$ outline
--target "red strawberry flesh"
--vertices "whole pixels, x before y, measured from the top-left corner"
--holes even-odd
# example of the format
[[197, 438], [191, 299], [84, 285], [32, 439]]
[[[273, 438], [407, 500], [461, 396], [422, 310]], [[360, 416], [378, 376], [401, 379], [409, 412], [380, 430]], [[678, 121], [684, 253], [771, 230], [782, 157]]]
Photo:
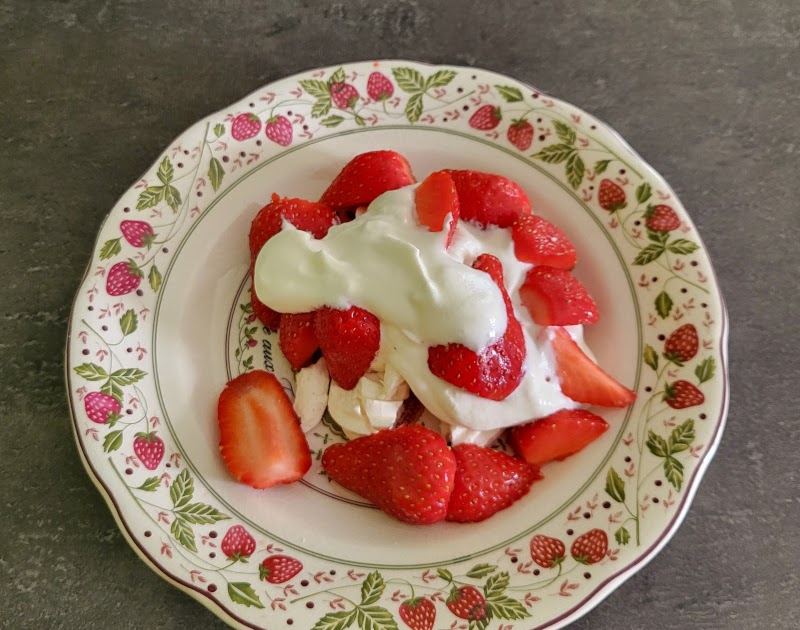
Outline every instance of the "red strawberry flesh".
[[319, 346], [314, 329], [316, 312], [309, 313], [283, 314], [280, 319], [279, 334], [279, 343], [280, 347], [293, 369], [298, 370], [308, 365]]
[[314, 332], [324, 355], [331, 378], [343, 389], [352, 390], [359, 380], [368, 370], [380, 347], [380, 322], [377, 317], [365, 310], [355, 306], [345, 310], [323, 307], [316, 312]]
[[540, 477], [537, 470], [524, 462], [503, 452], [471, 444], [462, 444], [452, 448], [457, 464], [454, 487], [447, 513], [447, 520], [458, 522], [480, 522], [508, 507], [529, 492], [532, 483]]
[[261, 370], [253, 370], [239, 376], [227, 384], [218, 400], [218, 419], [220, 434], [220, 451], [230, 473], [239, 481], [255, 488], [265, 488], [298, 480], [307, 472], [311, 464], [310, 451], [291, 402], [281, 384], [274, 375]]
[[575, 266], [577, 259], [575, 248], [561, 229], [539, 216], [532, 214], [518, 218], [512, 226], [512, 235], [515, 255], [518, 260], [538, 265], [544, 265], [558, 269], [571, 270]]
[[457, 170], [447, 169], [446, 171], [452, 178], [457, 190], [460, 204], [460, 218], [485, 228], [490, 225], [494, 225], [505, 228], [510, 226], [519, 218], [532, 213], [530, 202], [526, 194], [517, 184], [506, 178], [499, 175], [467, 170]]
[[296, 228], [310, 233], [317, 239], [323, 238], [327, 233], [329, 228], [337, 221], [331, 209], [321, 203], [292, 198], [282, 198], [273, 193], [271, 202], [262, 208], [251, 223], [249, 238], [251, 261], [255, 261], [261, 249], [268, 240], [282, 230], [284, 220], [289, 222]]
[[599, 318], [599, 312], [595, 303], [582, 283], [568, 271], [545, 266], [537, 266], [529, 271], [523, 284], [519, 291], [520, 297], [535, 323], [542, 326], [561, 326], [596, 323]]
[[408, 162], [402, 155], [393, 151], [381, 150], [364, 153], [355, 157], [343, 168], [320, 198], [320, 202], [338, 212], [364, 205], [368, 205], [382, 193], [416, 183]]
[[580, 451], [608, 430], [608, 425], [603, 418], [584, 410], [561, 410], [547, 417], [515, 427], [511, 430], [510, 441], [516, 453], [529, 464], [537, 467], [553, 461], [560, 461]]
[[636, 394], [615, 380], [585, 354], [564, 328], [557, 327], [553, 329], [552, 346], [556, 361], [556, 369], [562, 391], [568, 397], [578, 402], [610, 407], [627, 407], [635, 400]]
[[406, 425], [328, 447], [322, 457], [323, 468], [334, 481], [372, 502], [385, 512], [401, 521], [412, 524], [429, 524], [444, 520], [453, 487], [456, 465], [455, 458], [441, 435], [419, 425]]
[[415, 190], [415, 205], [419, 223], [432, 232], [444, 231], [446, 218], [450, 216], [446, 246], [449, 247], [455, 231], [459, 216], [459, 199], [452, 179], [445, 171], [439, 171], [428, 176]]
[[433, 374], [454, 385], [484, 398], [495, 400], [502, 400], [509, 396], [518, 386], [524, 373], [523, 367], [526, 354], [524, 338], [521, 327], [514, 314], [512, 305], [504, 286], [502, 266], [499, 260], [493, 256], [485, 254], [478, 257], [472, 267], [489, 274], [500, 289], [506, 304], [507, 318], [507, 326], [503, 336], [481, 351], [476, 352], [460, 344], [455, 343], [430, 347], [428, 351], [428, 366]]

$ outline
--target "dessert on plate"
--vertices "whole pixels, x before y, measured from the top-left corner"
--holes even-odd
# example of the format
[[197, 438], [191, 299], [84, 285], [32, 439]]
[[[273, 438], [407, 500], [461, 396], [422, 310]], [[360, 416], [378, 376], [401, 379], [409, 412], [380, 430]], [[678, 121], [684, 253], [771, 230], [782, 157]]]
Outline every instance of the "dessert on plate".
[[[280, 348], [296, 373], [295, 401], [291, 400], [273, 375], [259, 370], [242, 374], [227, 385], [219, 399], [220, 451], [229, 471], [240, 481], [259, 489], [299, 480], [312, 463], [304, 434], [319, 424], [326, 409], [350, 440], [327, 446], [321, 462], [329, 477], [401, 521], [417, 524], [482, 521], [520, 499], [541, 476], [540, 467], [575, 454], [606, 431], [608, 424], [587, 406], [627, 407], [636, 395], [598, 366], [583, 339], [583, 326], [598, 322], [599, 311], [588, 291], [571, 272], [577, 262], [577, 252], [563, 231], [535, 213], [519, 185], [499, 175], [463, 170], [440, 170], [417, 182], [406, 159], [394, 151], [374, 151], [353, 157], [317, 201], [273, 197], [252, 222], [249, 238], [253, 311], [266, 327], [278, 331]], [[496, 447], [509, 444], [515, 455]]]

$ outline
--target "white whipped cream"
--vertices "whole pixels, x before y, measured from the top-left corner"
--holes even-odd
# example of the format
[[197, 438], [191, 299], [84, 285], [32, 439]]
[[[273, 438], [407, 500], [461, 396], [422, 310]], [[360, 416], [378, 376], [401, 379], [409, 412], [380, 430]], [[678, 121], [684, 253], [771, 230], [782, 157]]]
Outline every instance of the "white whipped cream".
[[[331, 228], [325, 238], [317, 240], [284, 221], [284, 229], [266, 243], [255, 262], [255, 292], [264, 303], [281, 312], [307, 312], [325, 305], [337, 308], [363, 307], [381, 319], [381, 346], [371, 370], [384, 373], [389, 369], [408, 385], [431, 414], [442, 423], [474, 432], [495, 431], [545, 416], [561, 409], [580, 406], [561, 392], [548, 339], [538, 339], [539, 329], [519, 299], [519, 289], [532, 265], [516, 260], [510, 230], [495, 228], [484, 230], [465, 222], [459, 222], [450, 249], [444, 250], [445, 232], [431, 232], [417, 223], [414, 205], [414, 186], [380, 195], [355, 221]], [[525, 373], [519, 386], [502, 402], [482, 398], [432, 375], [427, 364], [428, 346], [456, 342], [480, 351], [504, 333], [507, 321], [502, 295], [488, 274], [471, 268], [472, 262], [483, 252], [497, 256], [503, 266], [505, 284], [524, 332], [526, 347]], [[333, 418], [341, 417], [351, 433], [364, 434], [375, 430], [364, 409], [367, 400], [403, 399], [399, 396], [375, 395], [368, 382], [347, 393], [332, 382], [328, 406]], [[387, 405], [373, 405], [378, 426], [393, 412]], [[567, 328], [584, 350], [581, 325]], [[477, 434], [463, 433], [465, 442], [477, 439]]]
[[285, 221], [283, 230], [268, 241], [259, 254], [255, 268], [255, 285], [258, 298], [279, 312], [309, 312], [324, 305], [344, 309], [357, 305], [376, 315], [381, 321], [403, 330], [426, 346], [458, 342], [478, 352], [504, 333], [506, 326], [506, 313], [500, 291], [487, 274], [463, 264], [463, 259], [445, 250], [446, 232], [431, 232], [418, 224], [414, 207], [415, 185], [380, 195], [361, 217], [351, 222], [331, 227], [326, 237], [319, 240]]

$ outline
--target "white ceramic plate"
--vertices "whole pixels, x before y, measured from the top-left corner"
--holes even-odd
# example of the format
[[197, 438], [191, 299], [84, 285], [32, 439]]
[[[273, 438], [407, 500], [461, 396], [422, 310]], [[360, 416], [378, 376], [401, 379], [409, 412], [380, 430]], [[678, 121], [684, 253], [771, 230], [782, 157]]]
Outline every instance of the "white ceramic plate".
[[[720, 439], [727, 407], [726, 313], [707, 254], [685, 210], [667, 184], [607, 126], [580, 110], [508, 77], [477, 69], [383, 61], [314, 70], [273, 83], [183, 132], [115, 206], [104, 223], [73, 309], [67, 348], [67, 380], [76, 437], [83, 461], [133, 548], [155, 570], [237, 628], [387, 629], [406, 626], [399, 609], [411, 596], [426, 596], [435, 610], [435, 627], [485, 627], [456, 617], [446, 605], [453, 588], [474, 587], [486, 601], [493, 629], [562, 627], [588, 611], [652, 558], [677, 530]], [[275, 372], [291, 393], [294, 378], [272, 335], [253, 320], [248, 302], [246, 235], [251, 219], [272, 193], [316, 199], [345, 162], [358, 153], [384, 147], [407, 155], [418, 178], [444, 167], [498, 172], [522, 184], [536, 211], [563, 227], [581, 256], [577, 272], [598, 302], [603, 317], [586, 335], [602, 366], [638, 392], [637, 404], [625, 411], [601, 411], [613, 429], [577, 456], [545, 468], [546, 479], [510, 509], [481, 524], [414, 527], [396, 522], [327, 482], [317, 462], [301, 484], [260, 492], [232, 482], [217, 454], [215, 402], [226, 381], [245, 370], [261, 367]], [[276, 555], [290, 556], [304, 565], [297, 575], [276, 585], [260, 578], [259, 565]], [[233, 526], [241, 526], [256, 540], [249, 562], [230, 562], [221, 542]], [[665, 342], [680, 327], [682, 336], [697, 332], [698, 348], [685, 361], [665, 355]], [[565, 559], [552, 567], [530, 552], [543, 535], [563, 542]], [[574, 543], [586, 534], [600, 544], [600, 554], [584, 565], [571, 556]], [[320, 426], [309, 438], [316, 455], [335, 436], [335, 426]], [[626, 205], [612, 212], [600, 186]]]

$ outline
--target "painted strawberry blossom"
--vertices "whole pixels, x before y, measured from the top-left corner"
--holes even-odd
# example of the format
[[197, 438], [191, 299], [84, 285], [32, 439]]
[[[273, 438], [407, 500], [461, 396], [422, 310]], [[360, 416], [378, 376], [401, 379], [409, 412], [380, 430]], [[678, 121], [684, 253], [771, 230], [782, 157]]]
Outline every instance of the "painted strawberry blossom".
[[[602, 124], [581, 111], [507, 77], [468, 68], [443, 68], [405, 62], [378, 62], [316, 70], [270, 85], [185, 132], [119, 202], [104, 225], [73, 310], [68, 348], [68, 384], [76, 436], [90, 474], [103, 489], [138, 552], [195, 598], [208, 599], [219, 616], [239, 628], [312, 627], [316, 630], [457, 628], [461, 629], [562, 627], [616, 587], [616, 576], [628, 576], [674, 532], [719, 439], [727, 403], [725, 367], [725, 314], [709, 263], [689, 218], [666, 184]], [[558, 184], [588, 218], [600, 223], [621, 258], [638, 309], [640, 358], [636, 402], [602, 468], [565, 507], [533, 531], [523, 522], [512, 541], [469, 558], [424, 566], [371, 566], [306, 552], [300, 540], [287, 545], [255, 528], [207, 487], [176, 441], [156, 383], [154, 328], [172, 264], [195, 226], [219, 208], [213, 204], [247, 174], [285, 152], [329, 138], [381, 129], [434, 129], [475, 141], [476, 151], [488, 146], [513, 155]], [[258, 367], [274, 371], [281, 358], [272, 332], [261, 327], [253, 313], [246, 279], [229, 305], [224, 353], [207, 361], [222, 361], [229, 377]], [[316, 460], [326, 445], [346, 438], [328, 416], [309, 439]], [[315, 461], [307, 483], [326, 493], [335, 494]]]

